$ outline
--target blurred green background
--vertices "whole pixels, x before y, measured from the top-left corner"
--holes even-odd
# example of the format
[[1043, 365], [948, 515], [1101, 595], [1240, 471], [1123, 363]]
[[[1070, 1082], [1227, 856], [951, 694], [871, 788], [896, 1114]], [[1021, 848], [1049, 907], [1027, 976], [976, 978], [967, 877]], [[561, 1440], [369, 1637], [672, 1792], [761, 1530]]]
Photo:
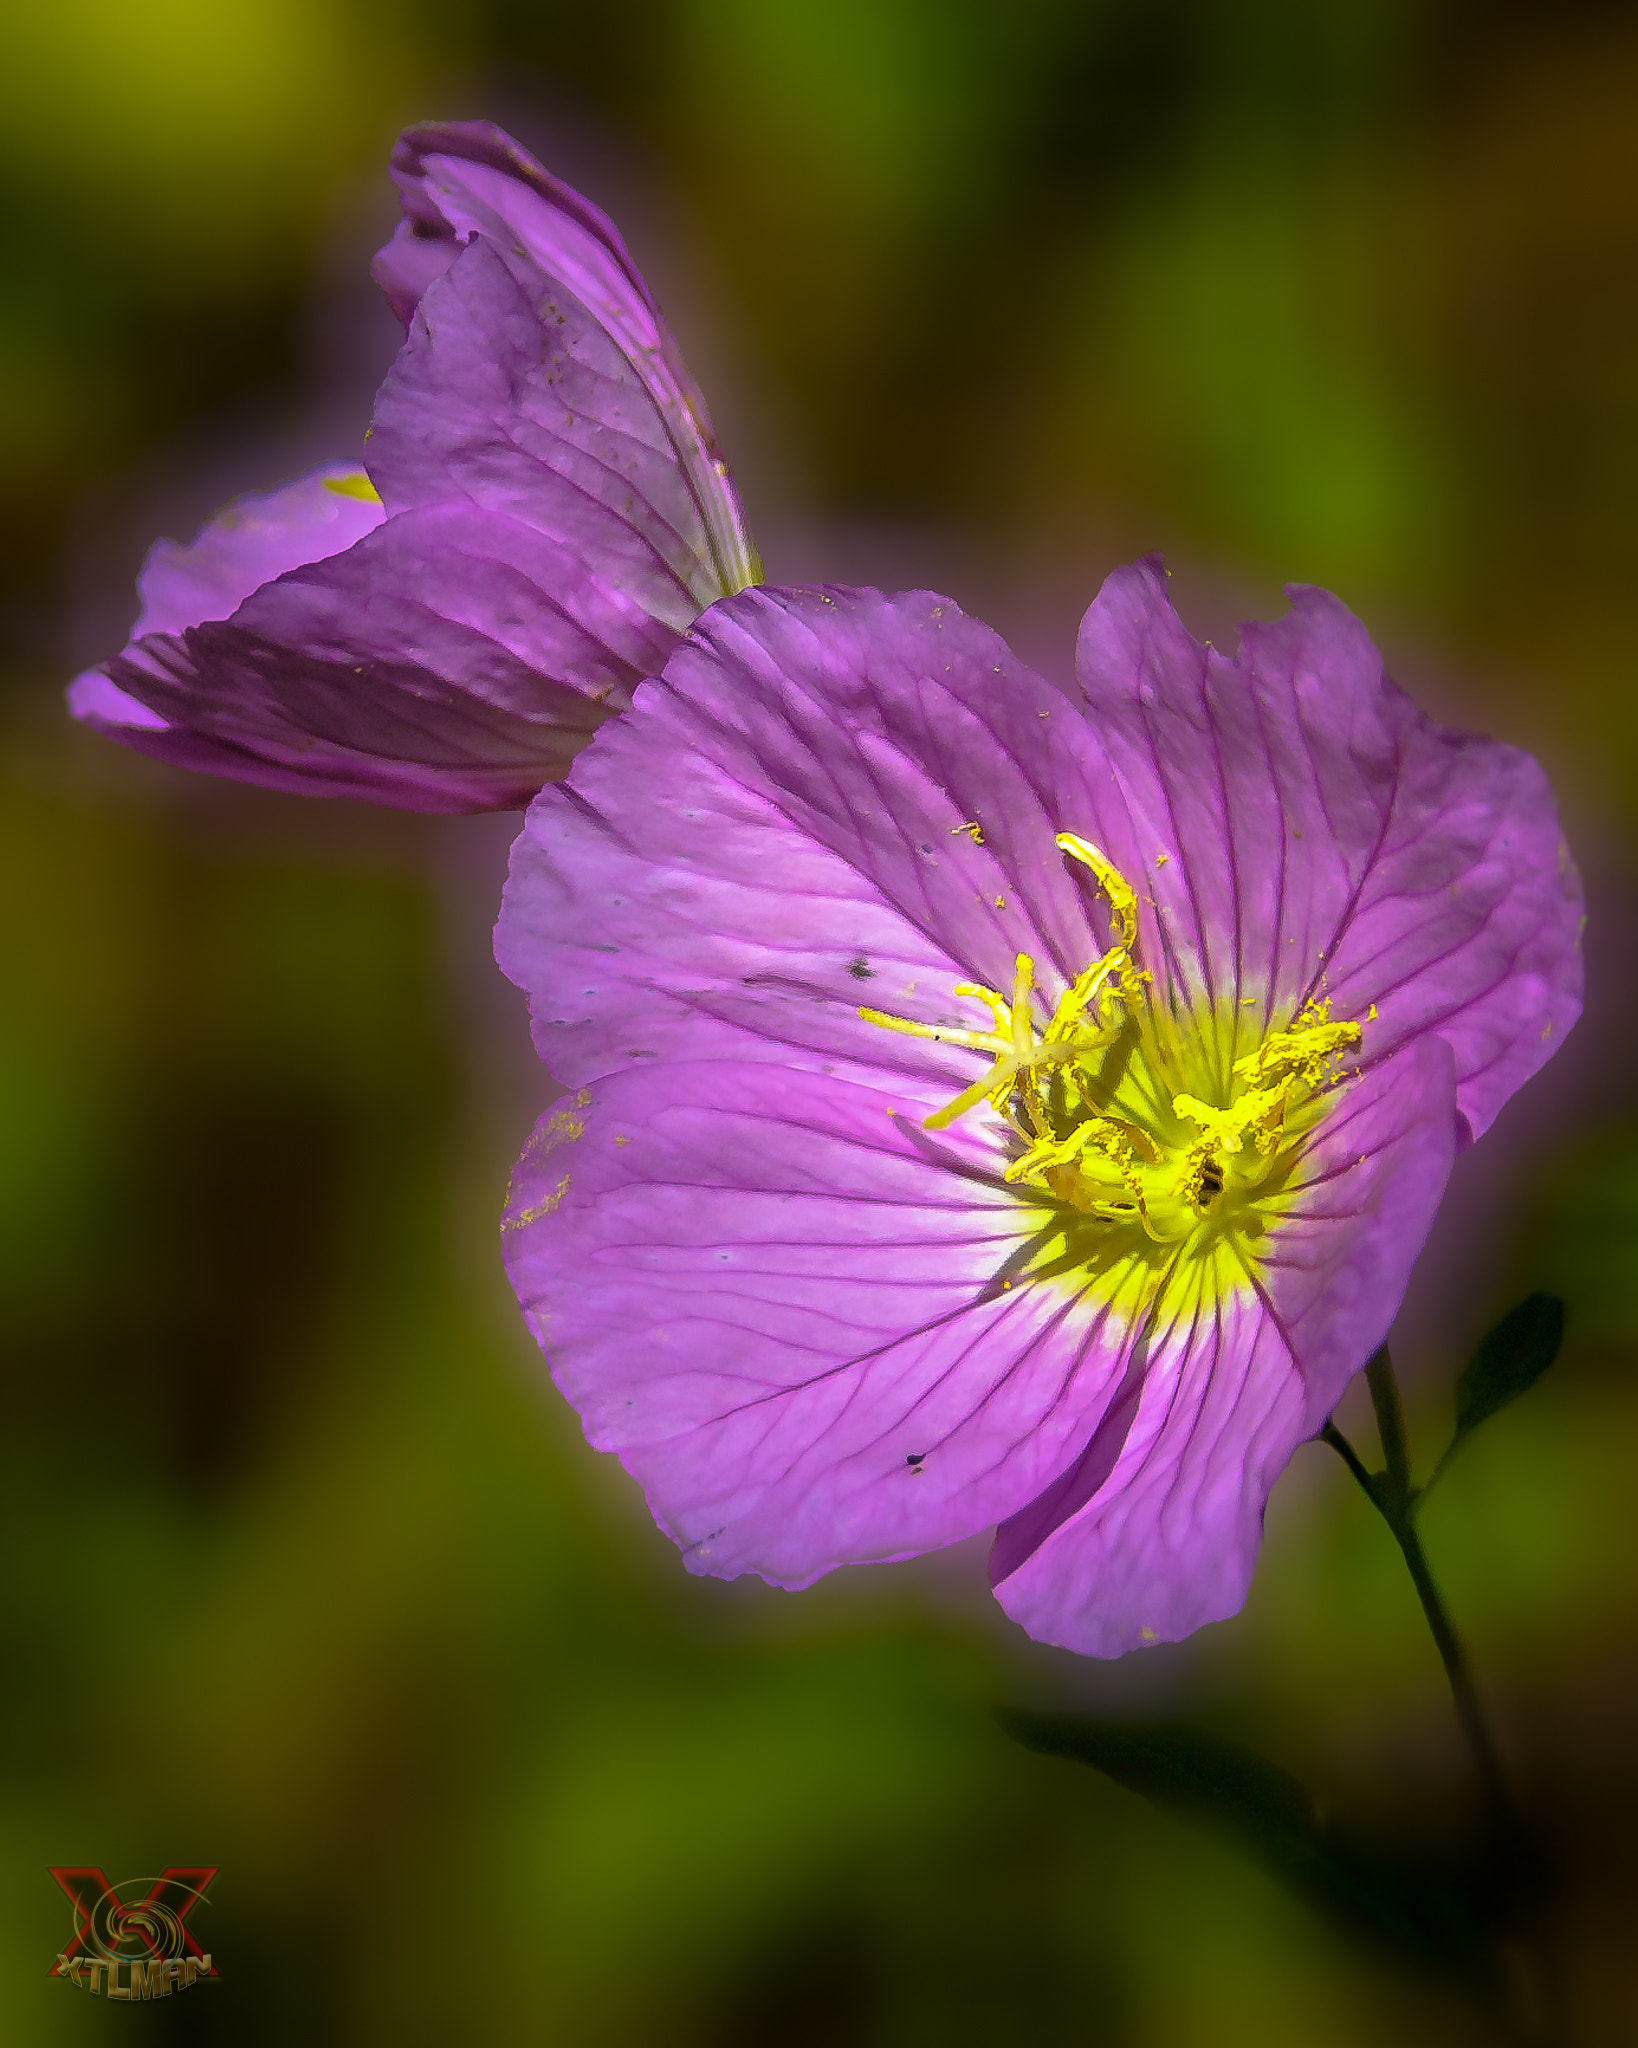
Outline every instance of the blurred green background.
[[[933, 582], [990, 619], [1051, 674], [1068, 670], [1074, 621], [1110, 565], [1159, 545], [1201, 630], [1272, 612], [1287, 578], [1331, 584], [1361, 613], [1424, 702], [1538, 750], [1558, 783], [1592, 896], [1588, 1021], [1464, 1169], [1406, 1310], [1401, 1347], [1425, 1460], [1448, 1424], [1450, 1376], [1482, 1326], [1532, 1284], [1570, 1295], [1573, 1341], [1555, 1374], [1465, 1451], [1428, 1518], [1428, 1541], [1527, 1790], [1563, 1858], [1563, 1966], [1582, 2041], [1633, 2039], [1638, 1679], [1638, 1109], [1631, 1064], [1638, 398], [1638, 37], [1628, 7], [1441, 0], [942, 0], [633, 0], [620, 10], [502, 0], [451, 10], [364, 0], [59, 0], [0, 29], [0, 150], [9, 201], [0, 309], [0, 613], [6, 626], [0, 1203], [6, 1418], [0, 1463], [0, 2029], [40, 2048], [126, 2030], [180, 2042], [671, 2044], [1411, 2044], [1485, 2039], [1452, 1995], [1328, 1927], [1246, 1865], [1089, 1773], [1012, 1748], [991, 1719], [1000, 1700], [1205, 1720], [1303, 1773], [1336, 1809], [1433, 1848], [1465, 1825], [1466, 1775], [1436, 1661], [1389, 1539], [1324, 1450], [1304, 1450], [1279, 1490], [1249, 1611], [1186, 1645], [1099, 1668], [1026, 1644], [987, 1602], [981, 1547], [788, 1595], [692, 1580], [541, 1379], [501, 1276], [494, 1223], [509, 1161], [542, 1100], [519, 1007], [485, 958], [509, 821], [415, 821], [169, 773], [68, 726], [61, 683], [122, 639], [146, 541], [358, 442], [397, 335], [363, 274], [394, 213], [384, 162], [404, 120], [493, 115], [618, 215], [708, 390], [774, 577]], [[119, 2017], [44, 1975], [68, 1925], [45, 1865], [86, 1860], [119, 1879], [198, 1859], [224, 1870], [199, 1926], [222, 1982]]]

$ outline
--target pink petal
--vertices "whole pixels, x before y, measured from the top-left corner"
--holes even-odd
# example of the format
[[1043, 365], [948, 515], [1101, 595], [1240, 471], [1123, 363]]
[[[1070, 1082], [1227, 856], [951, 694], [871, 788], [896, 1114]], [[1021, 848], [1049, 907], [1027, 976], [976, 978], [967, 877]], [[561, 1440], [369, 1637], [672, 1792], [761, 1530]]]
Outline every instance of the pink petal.
[[672, 336], [613, 224], [595, 206], [554, 177], [500, 130], [487, 123], [428, 123], [404, 131], [393, 156], [393, 175], [403, 196], [406, 220], [376, 259], [375, 275], [408, 326], [419, 298], [452, 261], [456, 247], [480, 236], [493, 247], [537, 305], [542, 286], [552, 291], [552, 318], [567, 322], [570, 346], [584, 346], [586, 316], [600, 327], [642, 381], [706, 528], [719, 591], [732, 591], [760, 581], [760, 566], [703, 400]]
[[277, 489], [240, 496], [209, 522], [189, 545], [160, 539], [151, 549], [137, 583], [143, 609], [130, 635], [134, 641], [150, 634], [176, 634], [203, 621], [227, 619], [256, 588], [287, 571], [341, 553], [381, 524], [386, 514], [360, 464], [330, 464]]
[[487, 241], [472, 243], [422, 301], [408, 339], [378, 396], [369, 449], [370, 471], [390, 512], [465, 500], [524, 522], [573, 549], [586, 567], [678, 634], [726, 589], [712, 560], [710, 535], [641, 372], [567, 293], [525, 292]]
[[973, 1078], [973, 1055], [861, 1025], [861, 1003], [924, 1021], [982, 1021], [950, 991], [962, 979], [1010, 989], [1018, 951], [1032, 953], [1049, 1003], [1107, 943], [1107, 919], [1053, 841], [1059, 827], [1085, 821], [1088, 788], [1106, 772], [1092, 731], [1065, 699], [1016, 661], [995, 634], [932, 593], [802, 589], [746, 592], [711, 608], [657, 681], [577, 765], [572, 793], [543, 793], [517, 842], [496, 942], [501, 966], [530, 993], [537, 1045], [552, 1072], [572, 1084], [639, 1059], [723, 1056], [818, 1067], [909, 1088], [931, 1109]]
[[1044, 1213], [1000, 1184], [993, 1140], [959, 1129], [930, 1140], [890, 1095], [817, 1076], [702, 1062], [621, 1074], [563, 1099], [540, 1124], [514, 1179], [505, 1223], [508, 1266], [531, 1328], [596, 1448], [617, 1452], [696, 1571], [802, 1585], [841, 1562], [906, 1556], [958, 1540], [1022, 1506], [1060, 1469], [1124, 1368], [1107, 1309], [1080, 1299], [1074, 1286], [1021, 1278]]
[[1081, 627], [1078, 671], [1114, 775], [1099, 793], [1095, 835], [1118, 864], [1148, 877], [1143, 934], [1178, 989], [1254, 995], [1247, 1032], [1260, 1035], [1265, 1016], [1326, 993], [1338, 1017], [1366, 1020], [1365, 1058], [1383, 1060], [1424, 1030], [1440, 1031], [1456, 1052], [1459, 1106], [1474, 1136], [1487, 1127], [1502, 1102], [1545, 1061], [1580, 1011], [1579, 881], [1562, 839], [1550, 787], [1534, 759], [1497, 742], [1436, 727], [1383, 675], [1379, 653], [1349, 611], [1326, 592], [1293, 586], [1293, 610], [1273, 625], [1245, 626], [1237, 660], [1197, 645], [1172, 610], [1157, 557], [1110, 576]]
[[255, 592], [228, 621], [203, 623], [180, 636], [149, 635], [106, 666], [109, 676], [173, 729], [120, 731], [126, 743], [174, 761], [277, 787], [389, 802], [404, 808], [443, 811], [520, 805], [551, 775], [560, 775], [602, 720], [620, 707], [670, 635], [590, 573], [571, 551], [516, 521], [467, 505], [400, 513], [345, 553], [280, 577]]

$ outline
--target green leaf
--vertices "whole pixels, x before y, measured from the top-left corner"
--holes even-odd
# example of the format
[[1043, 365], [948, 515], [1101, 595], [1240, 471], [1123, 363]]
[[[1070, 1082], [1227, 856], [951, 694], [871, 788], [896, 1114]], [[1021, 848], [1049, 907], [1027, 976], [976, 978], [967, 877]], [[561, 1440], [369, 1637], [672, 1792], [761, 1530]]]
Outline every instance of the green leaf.
[[1452, 1447], [1531, 1387], [1555, 1360], [1563, 1339], [1566, 1311], [1562, 1299], [1539, 1291], [1528, 1296], [1485, 1335], [1457, 1383], [1457, 1425]]
[[1227, 1840], [1295, 1895], [1333, 1920], [1386, 1944], [1406, 1960], [1491, 1988], [1499, 1981], [1497, 1945], [1480, 1907], [1478, 1888], [1455, 1872], [1392, 1858], [1321, 1817], [1315, 1796], [1296, 1778], [1248, 1748], [1208, 1731], [1177, 1724], [1108, 1724], [1079, 1718], [1002, 1710], [1001, 1723], [1014, 1740], [1034, 1750], [1089, 1765], [1172, 1815]]

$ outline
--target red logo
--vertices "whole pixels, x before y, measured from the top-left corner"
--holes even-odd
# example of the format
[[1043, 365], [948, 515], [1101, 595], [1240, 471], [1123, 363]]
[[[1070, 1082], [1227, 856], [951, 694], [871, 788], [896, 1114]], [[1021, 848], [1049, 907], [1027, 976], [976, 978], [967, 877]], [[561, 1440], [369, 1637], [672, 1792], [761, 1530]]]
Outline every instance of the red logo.
[[145, 2000], [162, 1997], [219, 1974], [186, 1925], [189, 1913], [205, 1899], [205, 1888], [218, 1873], [215, 1867], [169, 1867], [157, 1878], [110, 1883], [100, 1868], [50, 1866], [50, 1873], [71, 1900], [74, 1914], [74, 1935], [47, 1974], [62, 1977], [79, 1987], [116, 2000]]

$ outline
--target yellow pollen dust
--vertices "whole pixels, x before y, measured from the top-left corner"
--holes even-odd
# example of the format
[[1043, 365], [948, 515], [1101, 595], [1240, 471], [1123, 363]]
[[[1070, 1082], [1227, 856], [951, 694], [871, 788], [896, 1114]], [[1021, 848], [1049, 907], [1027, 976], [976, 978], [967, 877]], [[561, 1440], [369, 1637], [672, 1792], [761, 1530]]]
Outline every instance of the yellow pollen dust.
[[1183, 1014], [1151, 1000], [1152, 976], [1137, 963], [1138, 895], [1100, 848], [1075, 833], [1060, 833], [1060, 851], [1091, 871], [1108, 906], [1113, 944], [1064, 991], [1043, 1027], [1036, 1027], [1034, 959], [1019, 953], [1010, 993], [962, 982], [953, 993], [990, 1011], [991, 1029], [923, 1024], [862, 1007], [858, 1015], [875, 1026], [984, 1053], [990, 1064], [967, 1089], [923, 1120], [927, 1129], [942, 1129], [986, 1101], [1008, 1124], [1022, 1147], [1004, 1171], [1007, 1182], [1033, 1188], [1117, 1234], [1132, 1246], [1180, 1248], [1200, 1230], [1214, 1266], [1220, 1248], [1238, 1272], [1248, 1268], [1264, 1230], [1278, 1218], [1297, 1158], [1321, 1117], [1344, 1058], [1361, 1044], [1361, 1024], [1330, 1019], [1328, 999], [1311, 1000], [1244, 1050], [1255, 1023], [1245, 1013], [1263, 999], [1236, 995]]

